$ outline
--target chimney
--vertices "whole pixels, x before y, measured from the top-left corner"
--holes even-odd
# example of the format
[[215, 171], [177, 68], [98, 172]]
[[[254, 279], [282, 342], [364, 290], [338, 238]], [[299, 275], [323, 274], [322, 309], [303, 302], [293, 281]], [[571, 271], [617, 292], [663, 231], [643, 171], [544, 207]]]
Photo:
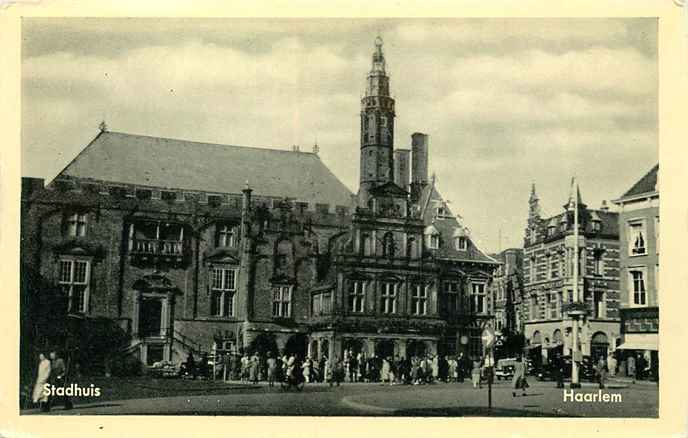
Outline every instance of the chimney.
[[506, 250], [504, 260], [505, 258], [505, 267], [504, 271], [506, 275], [510, 274], [515, 270], [517, 263], [517, 255], [516, 251], [512, 250]]
[[396, 149], [393, 154], [394, 172], [394, 181], [397, 185], [405, 190], [408, 190], [410, 181], [410, 166], [409, 168], [411, 151], [407, 149]]
[[609, 207], [606, 200], [603, 200], [600, 209], [601, 211], [605, 211], [605, 212], [609, 211]]
[[428, 180], [428, 135], [420, 133], [414, 133], [412, 136], [412, 162], [411, 183], [427, 184]]

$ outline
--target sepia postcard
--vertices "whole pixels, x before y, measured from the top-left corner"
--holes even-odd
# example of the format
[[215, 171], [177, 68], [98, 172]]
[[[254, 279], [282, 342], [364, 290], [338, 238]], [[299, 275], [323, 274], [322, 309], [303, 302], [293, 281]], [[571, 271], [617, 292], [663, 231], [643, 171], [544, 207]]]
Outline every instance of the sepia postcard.
[[[4, 5], [16, 39], [7, 59], [16, 59], [16, 94], [16, 151], [8, 129], [3, 161], [2, 210], [15, 216], [3, 229], [3, 279], [13, 304], [6, 307], [8, 377], [3, 408], [13, 420], [0, 427], [2, 437], [69, 433], [46, 425], [73, 424], [87, 435], [151, 427], [155, 435], [203, 429], [261, 435], [344, 433], [354, 419], [357, 434], [391, 433], [412, 437], [424, 431], [550, 437], [553, 417], [567, 436], [615, 430], [629, 436], [665, 436], [686, 433], [686, 403], [680, 392], [681, 338], [680, 291], [686, 287], [678, 249], [686, 236], [679, 176], [685, 168], [678, 114], [685, 114], [687, 14], [682, 0], [661, 5], [644, 1], [616, 13], [594, 7], [577, 13], [550, 5], [525, 16], [509, 5], [486, 14], [457, 4], [445, 13], [400, 14], [392, 9], [369, 16], [301, 12], [244, 16], [158, 9], [156, 15], [77, 12], [66, 15], [19, 3]], [[660, 240], [660, 179], [663, 223]]]

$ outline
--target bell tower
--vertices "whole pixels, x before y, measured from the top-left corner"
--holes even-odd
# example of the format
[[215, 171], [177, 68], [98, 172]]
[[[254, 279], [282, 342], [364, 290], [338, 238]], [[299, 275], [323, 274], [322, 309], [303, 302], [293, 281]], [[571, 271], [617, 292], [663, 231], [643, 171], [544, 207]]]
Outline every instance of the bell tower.
[[370, 189], [381, 184], [393, 181], [393, 154], [394, 132], [395, 102], [389, 91], [389, 78], [385, 70], [386, 64], [382, 48], [383, 44], [382, 38], [378, 36], [375, 40], [375, 50], [372, 56], [372, 66], [367, 78], [365, 94], [361, 100], [361, 132], [359, 206], [367, 206]]

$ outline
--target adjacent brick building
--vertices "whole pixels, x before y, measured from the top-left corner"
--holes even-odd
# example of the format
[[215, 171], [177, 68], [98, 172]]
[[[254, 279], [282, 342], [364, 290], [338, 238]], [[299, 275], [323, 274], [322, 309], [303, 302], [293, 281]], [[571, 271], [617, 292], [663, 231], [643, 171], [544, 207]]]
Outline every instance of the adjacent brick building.
[[658, 348], [659, 318], [659, 178], [659, 165], [656, 165], [615, 202], [619, 207], [620, 253], [620, 290], [621, 344], [620, 349], [627, 353], [623, 356], [643, 356], [650, 372], [650, 376], [657, 379], [659, 363]]

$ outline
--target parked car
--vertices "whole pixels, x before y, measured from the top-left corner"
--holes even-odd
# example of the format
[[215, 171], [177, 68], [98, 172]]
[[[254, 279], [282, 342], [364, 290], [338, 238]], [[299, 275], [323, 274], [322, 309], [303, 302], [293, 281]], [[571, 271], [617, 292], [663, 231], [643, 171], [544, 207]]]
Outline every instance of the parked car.
[[[579, 378], [582, 380], [591, 381], [595, 381], [595, 371], [590, 356], [584, 356], [579, 369]], [[556, 380], [556, 369], [553, 361], [549, 361], [540, 368], [537, 375], [537, 379], [542, 381], [549, 380], [553, 381]], [[570, 379], [572, 371], [572, 365], [571, 356], [562, 356], [561, 359], [563, 362], [562, 370], [563, 370], [564, 379]]]
[[499, 380], [508, 380], [513, 378], [516, 360], [515, 358], [507, 358], [498, 360], [495, 369], [495, 377]]

